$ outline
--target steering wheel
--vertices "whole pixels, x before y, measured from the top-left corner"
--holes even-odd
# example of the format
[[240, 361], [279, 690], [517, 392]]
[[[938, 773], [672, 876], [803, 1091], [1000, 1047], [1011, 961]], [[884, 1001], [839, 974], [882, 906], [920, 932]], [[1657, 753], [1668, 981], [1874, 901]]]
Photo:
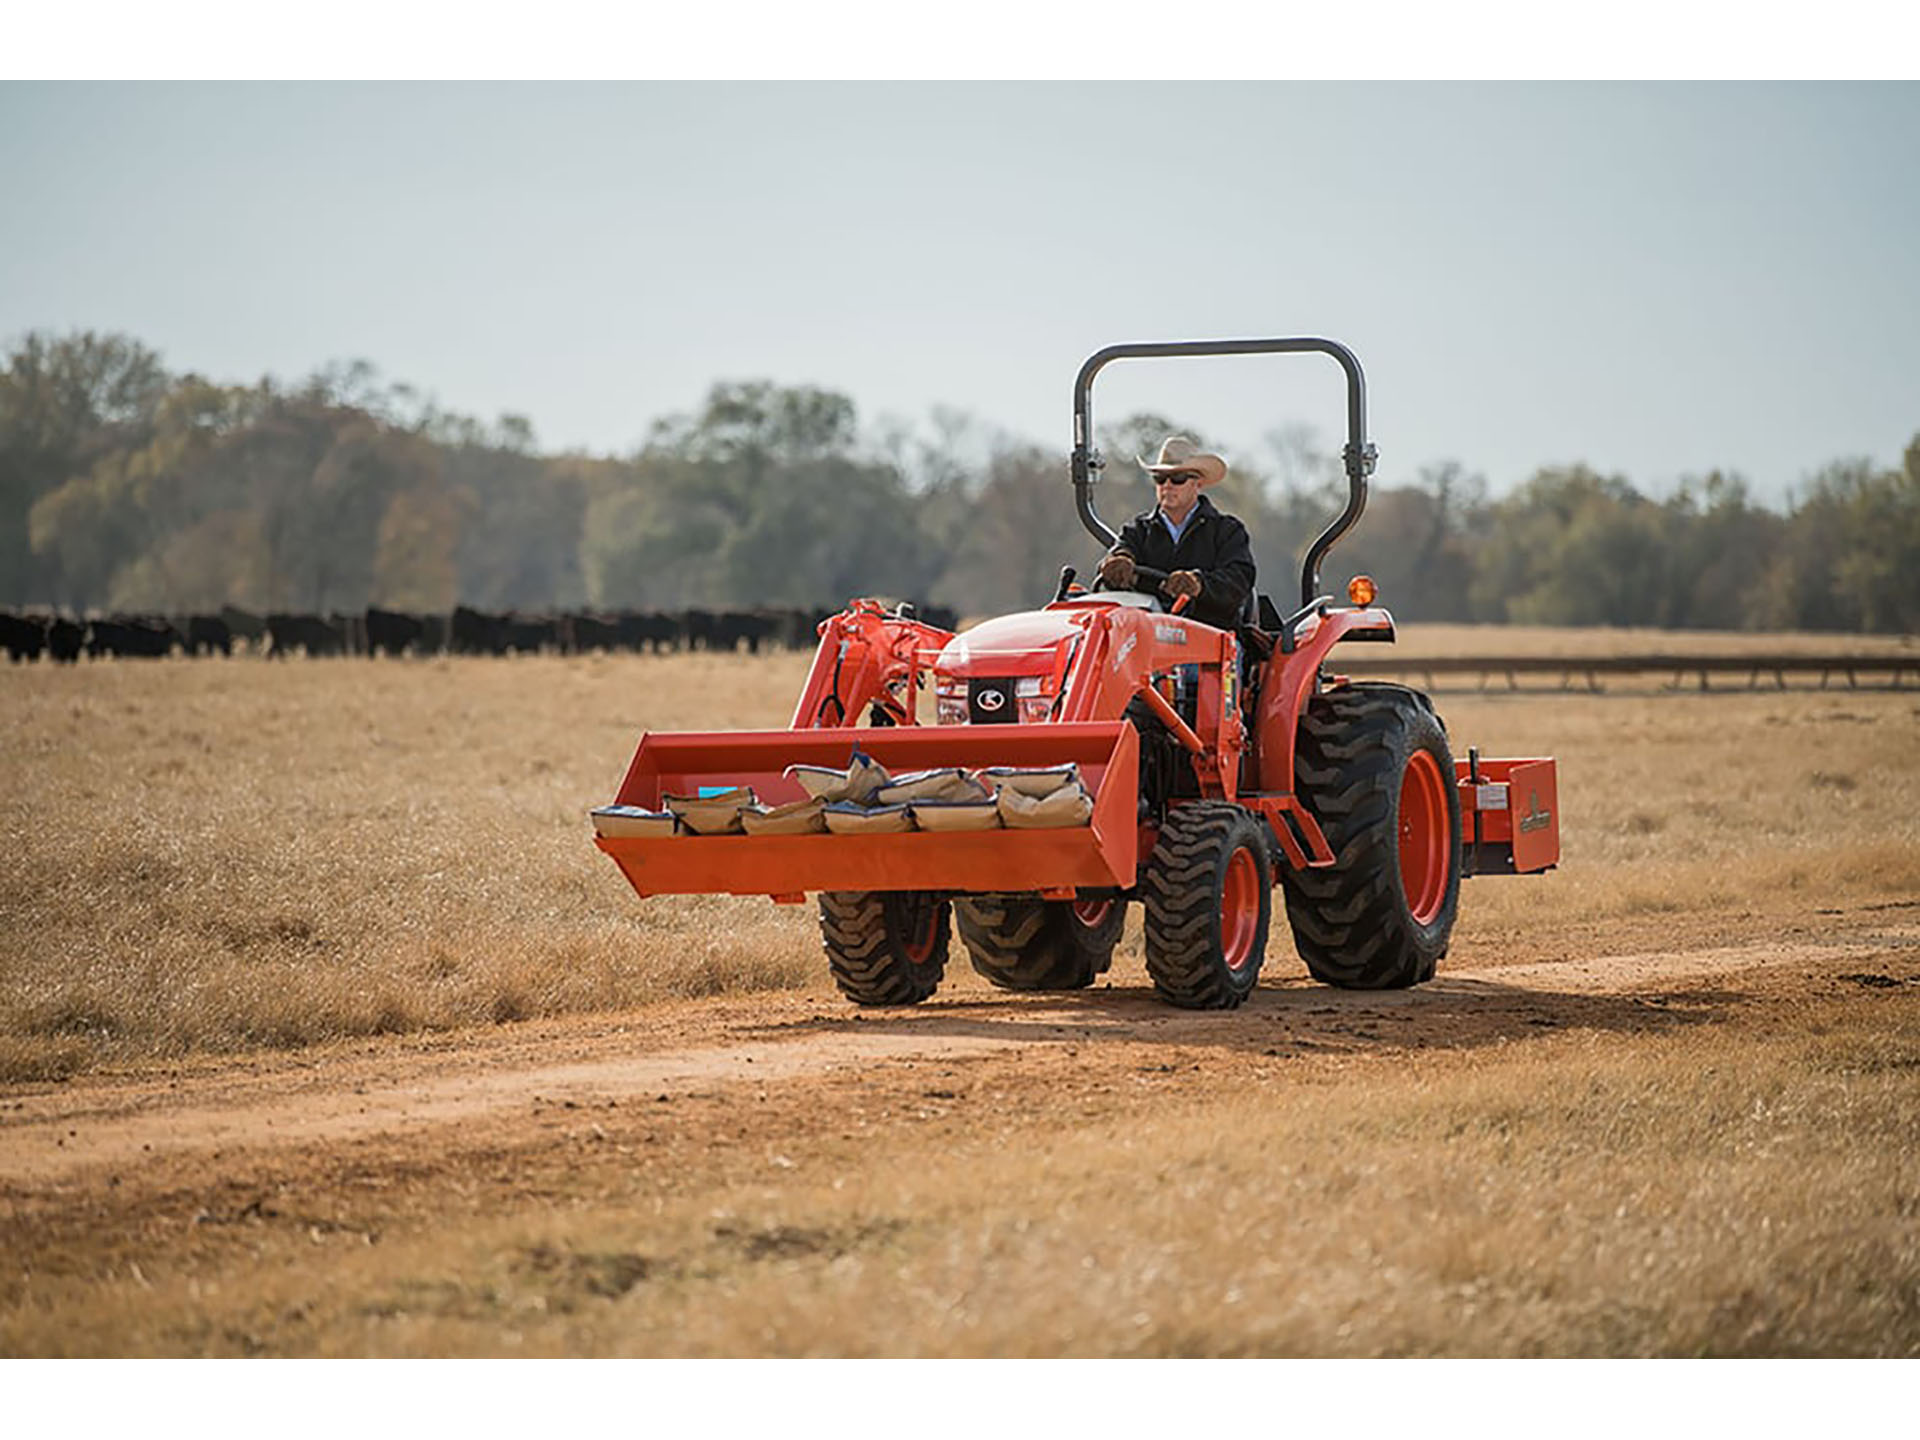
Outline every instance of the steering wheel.
[[[1135, 563], [1135, 584], [1125, 589], [1107, 586], [1096, 570], [1088, 593], [1106, 592], [1115, 596], [1138, 595], [1147, 603], [1140, 607], [1153, 611], [1178, 613], [1182, 607], [1178, 604], [1170, 606], [1158, 588], [1167, 579], [1167, 572]], [[1180, 597], [1183, 602], [1187, 597]]]

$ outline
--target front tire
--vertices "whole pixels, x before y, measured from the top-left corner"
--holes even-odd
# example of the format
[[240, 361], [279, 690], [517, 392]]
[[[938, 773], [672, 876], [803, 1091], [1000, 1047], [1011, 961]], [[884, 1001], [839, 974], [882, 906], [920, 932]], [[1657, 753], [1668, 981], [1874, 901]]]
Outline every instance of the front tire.
[[1449, 944], [1460, 884], [1461, 822], [1454, 767], [1444, 728], [1424, 694], [1394, 685], [1356, 685], [1314, 696], [1301, 720], [1296, 757], [1296, 791], [1317, 819], [1336, 858], [1333, 866], [1289, 871], [1284, 878], [1287, 912], [1298, 952], [1315, 979], [1346, 989], [1399, 989], [1430, 981]]
[[1225, 1009], [1238, 1007], [1254, 989], [1264, 957], [1270, 922], [1272, 876], [1268, 837], [1260, 822], [1240, 806], [1219, 802], [1197, 802], [1173, 806], [1161, 830], [1141, 887], [1145, 903], [1144, 939], [1147, 969], [1161, 998], [1184, 1009]]
[[861, 1006], [895, 1006], [916, 1004], [932, 996], [942, 979], [950, 948], [949, 902], [930, 892], [822, 892], [818, 898], [821, 933], [832, 977], [843, 994]]
[[973, 968], [997, 987], [1018, 991], [1052, 991], [1085, 988], [1108, 969], [1125, 921], [1126, 903], [1123, 899], [1046, 901], [1027, 895], [992, 894], [957, 897], [954, 903], [955, 918]]

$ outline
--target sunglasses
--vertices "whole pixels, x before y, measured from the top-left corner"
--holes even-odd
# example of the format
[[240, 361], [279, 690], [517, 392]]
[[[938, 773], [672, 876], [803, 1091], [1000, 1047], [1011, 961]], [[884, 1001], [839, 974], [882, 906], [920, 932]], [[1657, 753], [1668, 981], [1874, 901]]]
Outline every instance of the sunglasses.
[[1156, 487], [1181, 485], [1195, 480], [1199, 478], [1196, 472], [1183, 472], [1162, 476], [1156, 476], [1155, 481]]

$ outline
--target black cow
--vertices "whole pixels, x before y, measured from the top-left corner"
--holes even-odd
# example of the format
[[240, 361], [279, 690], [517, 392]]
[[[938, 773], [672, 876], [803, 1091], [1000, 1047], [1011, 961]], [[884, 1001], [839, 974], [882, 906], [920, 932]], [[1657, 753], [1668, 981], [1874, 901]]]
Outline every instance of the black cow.
[[185, 647], [188, 655], [197, 656], [203, 652], [210, 656], [217, 650], [222, 656], [232, 656], [232, 632], [227, 622], [218, 615], [193, 615], [186, 620]]
[[54, 617], [47, 627], [47, 644], [50, 658], [61, 663], [76, 663], [85, 645], [87, 630], [86, 625], [61, 617]]
[[562, 617], [561, 626], [562, 649], [567, 653], [579, 654], [594, 651], [613, 651], [621, 647], [620, 627], [616, 620], [587, 614], [569, 614]]
[[772, 639], [778, 624], [770, 613], [761, 611], [726, 611], [713, 615], [708, 635], [708, 648], [733, 653], [744, 641], [750, 653], [758, 654], [763, 642]]
[[685, 639], [685, 629], [678, 616], [655, 611], [623, 611], [617, 620], [623, 647], [639, 652], [650, 649], [655, 653], [670, 652], [680, 648]]
[[917, 612], [918, 618], [925, 624], [951, 632], [957, 629], [959, 619], [958, 612], [952, 607], [934, 604], [926, 604], [918, 607]]
[[514, 653], [540, 653], [547, 649], [559, 650], [561, 646], [559, 622], [552, 617], [511, 614], [506, 617], [504, 633], [504, 647]]
[[789, 649], [811, 648], [817, 640], [817, 620], [813, 612], [797, 608], [787, 608], [775, 612], [778, 619], [776, 638], [778, 644]]
[[689, 609], [681, 616], [685, 647], [689, 651], [713, 648], [715, 616], [705, 609]]
[[225, 604], [221, 609], [219, 618], [227, 625], [232, 639], [243, 639], [256, 646], [266, 635], [265, 620], [257, 614]]
[[505, 647], [505, 617], [475, 610], [465, 606], [458, 606], [452, 613], [448, 648], [455, 654], [503, 654]]
[[11, 661], [17, 663], [38, 659], [47, 647], [48, 618], [36, 615], [17, 615], [7, 612], [0, 612], [0, 644], [4, 644]]
[[346, 642], [340, 631], [323, 618], [310, 614], [292, 614], [276, 612], [266, 618], [267, 658], [283, 658], [296, 649], [303, 650], [309, 658], [345, 654]]
[[118, 615], [90, 622], [86, 642], [87, 654], [95, 658], [107, 655], [123, 658], [160, 658], [169, 655], [174, 648], [185, 643], [171, 623], [158, 617]]
[[330, 612], [326, 620], [340, 636], [342, 654], [363, 655], [369, 653], [364, 618], [361, 614], [346, 614], [339, 612]]
[[370, 607], [366, 610], [364, 623], [368, 654], [385, 654], [396, 659], [421, 640], [425, 629], [424, 620], [414, 615]]

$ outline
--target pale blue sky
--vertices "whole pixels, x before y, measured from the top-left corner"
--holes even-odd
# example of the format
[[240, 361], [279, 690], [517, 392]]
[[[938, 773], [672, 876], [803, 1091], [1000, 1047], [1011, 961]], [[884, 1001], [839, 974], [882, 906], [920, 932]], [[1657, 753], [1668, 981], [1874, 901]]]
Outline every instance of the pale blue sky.
[[[1544, 464], [1584, 461], [1661, 494], [1682, 474], [1733, 467], [1773, 501], [1825, 461], [1855, 454], [1894, 464], [1920, 417], [1920, 84], [650, 83], [607, 85], [0, 84], [0, 340], [34, 328], [123, 330], [156, 347], [171, 366], [240, 381], [362, 356], [462, 412], [528, 414], [543, 447], [628, 451], [656, 416], [694, 406], [714, 380], [764, 378], [844, 390], [868, 423], [946, 405], [1065, 452], [1074, 372], [1088, 352], [1112, 342], [1319, 333], [1348, 342], [1367, 366], [1383, 481], [1453, 458], [1504, 491]], [[1101, 419], [1156, 408], [1248, 453], [1271, 427], [1304, 421], [1338, 443], [1341, 387], [1329, 361], [1294, 359], [1117, 364], [1095, 392]]]

